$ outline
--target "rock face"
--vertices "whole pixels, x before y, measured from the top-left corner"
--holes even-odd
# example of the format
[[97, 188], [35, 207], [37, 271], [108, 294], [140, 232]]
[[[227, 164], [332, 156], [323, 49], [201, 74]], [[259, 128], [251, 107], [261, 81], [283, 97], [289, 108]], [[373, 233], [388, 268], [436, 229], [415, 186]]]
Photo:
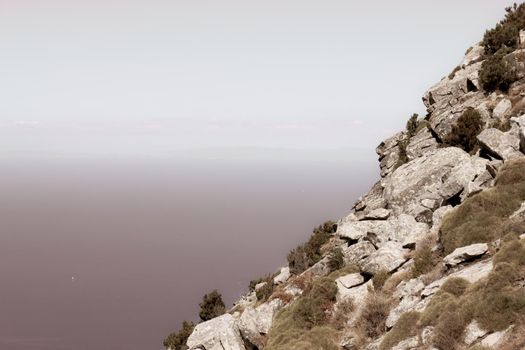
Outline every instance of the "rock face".
[[468, 246], [462, 247], [456, 249], [450, 254], [446, 256], [443, 260], [447, 266], [454, 266], [459, 264], [479, 257], [485, 254], [488, 250], [488, 245], [485, 243], [480, 243], [474, 244]]
[[187, 344], [190, 350], [246, 350], [237, 325], [236, 321], [232, 315], [228, 314], [223, 315], [208, 321], [198, 324], [188, 339]]
[[492, 128], [483, 130], [477, 137], [480, 144], [488, 153], [499, 159], [508, 160], [520, 157], [523, 155], [520, 151], [520, 146], [519, 131], [517, 127], [513, 127], [511, 130], [505, 133], [497, 129]]
[[384, 189], [384, 196], [390, 208], [397, 214], [404, 213], [412, 215], [419, 221], [431, 222], [433, 211], [442, 205], [447, 203], [454, 197], [460, 194], [469, 183], [484, 172], [488, 161], [480, 158], [470, 157], [468, 153], [458, 148], [450, 147], [435, 150], [423, 157], [418, 158], [400, 167], [390, 176], [382, 181]]
[[258, 348], [264, 347], [264, 340], [263, 336], [267, 334], [271, 327], [274, 315], [282, 307], [282, 303], [278, 298], [262, 304], [256, 308], [249, 307], [244, 310], [238, 322], [238, 326], [243, 338], [247, 340]]
[[273, 279], [274, 284], [281, 284], [285, 282], [289, 279], [291, 275], [290, 273], [290, 269], [288, 266], [280, 269], [280, 273]]
[[364, 283], [364, 277], [359, 273], [353, 273], [336, 279], [336, 282], [338, 286], [338, 288], [342, 288], [349, 289]]
[[483, 337], [487, 334], [487, 332], [480, 328], [477, 322], [473, 321], [466, 327], [464, 340], [465, 344], [469, 345], [469, 346], [476, 342], [479, 339]]
[[407, 256], [408, 250], [402, 248], [400, 245], [393, 242], [387, 242], [363, 261], [360, 267], [364, 273], [374, 275], [381, 271], [391, 272], [395, 270], [408, 260]]
[[418, 133], [411, 138], [406, 149], [408, 159], [412, 160], [422, 156], [427, 153], [438, 148], [438, 143], [428, 128], [422, 128]]

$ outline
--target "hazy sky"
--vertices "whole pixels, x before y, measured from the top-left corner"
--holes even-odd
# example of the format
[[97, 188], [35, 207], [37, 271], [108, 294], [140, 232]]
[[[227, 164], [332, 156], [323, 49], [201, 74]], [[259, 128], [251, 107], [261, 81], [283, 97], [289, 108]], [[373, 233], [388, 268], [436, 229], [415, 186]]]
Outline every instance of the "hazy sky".
[[90, 0], [0, 0], [0, 157], [56, 155], [162, 155], [190, 148], [363, 148], [370, 150], [383, 138], [401, 128], [412, 112], [424, 113], [421, 96], [425, 90], [453, 69], [469, 46], [480, 39], [485, 29], [495, 24], [512, 1], [464, 0], [459, 1], [401, 0], [396, 1], [286, 0], [245, 1], [235, 0]]

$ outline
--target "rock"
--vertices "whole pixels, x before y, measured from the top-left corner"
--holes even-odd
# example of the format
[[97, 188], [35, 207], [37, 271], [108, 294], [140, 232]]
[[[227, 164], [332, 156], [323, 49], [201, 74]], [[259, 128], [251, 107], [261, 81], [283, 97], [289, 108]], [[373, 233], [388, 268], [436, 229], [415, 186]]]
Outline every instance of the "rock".
[[254, 288], [255, 291], [257, 291], [264, 287], [265, 285], [266, 287], [267, 282], [261, 282], [257, 284], [256, 284]]
[[421, 296], [424, 298], [428, 297], [434, 294], [438, 291], [441, 286], [447, 279], [457, 277], [465, 279], [471, 283], [475, 283], [483, 278], [488, 277], [493, 268], [492, 260], [487, 260], [485, 261], [481, 261], [466, 267], [460, 270], [442, 278], [433, 282], [426, 286], [424, 290], [421, 292]]
[[509, 219], [514, 220], [525, 220], [525, 202], [523, 202], [518, 210], [515, 211], [509, 218]]
[[481, 329], [476, 321], [474, 320], [466, 327], [464, 340], [465, 344], [469, 345], [469, 346], [487, 334], [487, 332]]
[[351, 333], [344, 336], [340, 343], [340, 345], [343, 349], [348, 350], [358, 350], [359, 348], [359, 343], [357, 339], [356, 338], [355, 334]]
[[203, 349], [208, 350], [245, 350], [244, 341], [243, 343], [237, 323], [234, 317], [228, 313], [197, 325], [187, 341], [187, 345], [190, 350], [199, 350]]
[[489, 161], [487, 164], [486, 170], [490, 173], [493, 178], [495, 178], [497, 175], [499, 170], [503, 164], [503, 161], [494, 159], [496, 160]]
[[370, 211], [381, 208], [385, 208], [387, 203], [383, 197], [383, 188], [380, 181], [374, 184], [374, 185], [368, 193], [358, 199], [358, 200], [354, 206], [353, 209], [357, 211], [362, 211], [366, 209]]
[[429, 152], [438, 148], [438, 143], [428, 128], [424, 127], [415, 135], [411, 138], [406, 148], [407, 157], [410, 160], [420, 157]]
[[386, 220], [390, 215], [390, 211], [386, 209], [380, 208], [378, 208], [365, 213], [364, 218], [364, 220]]
[[376, 245], [389, 241], [395, 241], [400, 243], [405, 247], [413, 247], [416, 241], [425, 235], [428, 231], [428, 227], [426, 224], [417, 222], [412, 216], [405, 214], [400, 214], [399, 216], [385, 220], [353, 221], [349, 221], [340, 223], [336, 233], [339, 237], [347, 239], [351, 241], [356, 241], [365, 239], [369, 240]]
[[414, 296], [419, 295], [420, 292], [425, 288], [425, 284], [423, 282], [420, 278], [414, 278], [407, 281], [402, 281], [396, 288], [394, 292], [394, 297], [400, 299], [409, 296]]
[[525, 153], [525, 127], [521, 127], [520, 130], [520, 149], [521, 153]]
[[434, 211], [432, 219], [432, 225], [431, 232], [434, 233], [438, 233], [443, 219], [445, 216], [447, 214], [453, 210], [453, 207], [450, 205], [445, 206], [441, 207]]
[[280, 269], [280, 273], [273, 279], [274, 284], [281, 284], [287, 281], [290, 277], [291, 276], [289, 267], [287, 265], [286, 267], [283, 267]]
[[432, 342], [434, 330], [434, 327], [430, 326], [426, 327], [421, 331], [421, 338], [423, 345], [430, 345]]
[[378, 350], [380, 349], [380, 345], [382, 342], [385, 336], [386, 335], [382, 335], [382, 336], [376, 339], [370, 343], [365, 347], [365, 350]]
[[243, 308], [249, 307], [255, 305], [256, 301], [257, 303], [257, 298], [255, 290], [245, 295], [242, 295], [240, 299], [235, 303], [234, 302], [234, 306], [239, 306]]
[[391, 310], [387, 318], [386, 322], [386, 326], [388, 329], [392, 328], [402, 315], [403, 314], [410, 311], [413, 311], [420, 301], [420, 298], [416, 296], [405, 296], [401, 301], [396, 307]]
[[373, 244], [367, 241], [362, 241], [343, 249], [343, 253], [345, 265], [355, 264], [356, 265], [361, 265], [362, 261], [372, 254], [376, 249]]
[[353, 273], [346, 275], [335, 280], [338, 286], [338, 288], [344, 288], [348, 289], [359, 285], [364, 283], [365, 281], [363, 276], [359, 273]]
[[352, 299], [357, 310], [364, 306], [366, 298], [370, 292], [374, 290], [373, 283], [370, 279], [367, 283], [351, 288], [346, 288], [340, 284], [338, 284], [338, 290], [336, 298], [338, 302], [351, 298]]
[[525, 30], [520, 30], [519, 33], [519, 40], [520, 46], [522, 49], [525, 45]]
[[488, 250], [488, 245], [485, 243], [478, 243], [467, 246], [458, 248], [448, 255], [443, 259], [446, 265], [450, 267], [479, 257], [485, 254]]
[[288, 284], [284, 289], [284, 293], [285, 292], [293, 297], [300, 295], [303, 293], [303, 290], [300, 288], [292, 284]]
[[238, 327], [243, 338], [247, 340], [258, 348], [264, 347], [264, 342], [263, 335], [267, 335], [271, 327], [274, 315], [282, 306], [282, 301], [275, 299], [268, 302], [264, 303], [255, 308], [246, 308], [239, 318]]
[[512, 108], [512, 103], [509, 99], [504, 98], [497, 104], [493, 111], [493, 118], [500, 119], [498, 120], [503, 120], [503, 119]]
[[406, 213], [414, 216], [417, 221], [431, 222], [432, 218], [432, 210], [421, 204], [423, 200], [428, 199], [436, 201], [440, 206], [447, 203], [451, 198], [457, 195], [477, 176], [485, 171], [488, 161], [477, 157], [471, 158], [469, 154], [456, 147], [448, 147], [435, 150], [400, 167], [388, 177], [382, 180], [384, 190], [383, 195], [394, 214]]
[[481, 341], [481, 345], [486, 347], [490, 349], [495, 349], [499, 347], [499, 345], [502, 345], [504, 339], [506, 334], [511, 330], [513, 326], [511, 326], [505, 330], [497, 332], [492, 333], [487, 336]]
[[499, 159], [508, 160], [523, 156], [523, 154], [519, 151], [520, 147], [519, 131], [516, 126], [506, 133], [494, 128], [484, 129], [477, 137], [481, 147], [491, 155]]
[[483, 58], [484, 54], [484, 48], [481, 44], [476, 44], [469, 49], [465, 55], [465, 56], [460, 65], [461, 67], [465, 67], [471, 64], [475, 63]]
[[390, 138], [384, 141], [376, 148], [376, 152], [379, 156], [380, 168], [380, 173], [381, 177], [385, 177], [393, 171], [399, 159], [399, 141], [405, 138], [404, 132], [399, 132]]
[[327, 255], [325, 257], [302, 273], [303, 274], [311, 274], [315, 276], [320, 277], [328, 275], [331, 271], [330, 266], [329, 268], [328, 263], [330, 259]]
[[402, 248], [401, 244], [394, 242], [385, 242], [380, 248], [363, 261], [360, 267], [365, 274], [374, 275], [383, 270], [390, 272], [394, 271], [409, 259], [406, 257], [408, 250]]
[[419, 340], [417, 336], [406, 339], [404, 340], [403, 340], [393, 347], [392, 346], [392, 350], [408, 350], [417, 349], [419, 345]]

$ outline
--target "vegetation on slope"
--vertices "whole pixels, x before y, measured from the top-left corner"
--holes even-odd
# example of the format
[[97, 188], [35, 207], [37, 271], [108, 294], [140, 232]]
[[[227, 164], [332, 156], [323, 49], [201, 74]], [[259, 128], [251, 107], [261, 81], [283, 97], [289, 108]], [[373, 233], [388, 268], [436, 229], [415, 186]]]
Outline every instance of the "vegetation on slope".
[[471, 154], [477, 151], [479, 147], [479, 143], [476, 136], [482, 131], [483, 125], [482, 119], [480, 114], [475, 108], [467, 108], [458, 119], [455, 125], [453, 125], [451, 130], [444, 140], [445, 145], [459, 147]]
[[518, 160], [504, 165], [497, 178], [494, 187], [470, 198], [452, 212], [445, 216], [440, 231], [440, 240], [443, 246], [445, 255], [451, 253], [454, 249], [475, 243], [490, 242], [502, 237], [508, 233], [516, 232], [525, 228], [525, 224], [521, 222], [509, 222], [508, 217], [517, 210], [525, 199], [525, 160]]

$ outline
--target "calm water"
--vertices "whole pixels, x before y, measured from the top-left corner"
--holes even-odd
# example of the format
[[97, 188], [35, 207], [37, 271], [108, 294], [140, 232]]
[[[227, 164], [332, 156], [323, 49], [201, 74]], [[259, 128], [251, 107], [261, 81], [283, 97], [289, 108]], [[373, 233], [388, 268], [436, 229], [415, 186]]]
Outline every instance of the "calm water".
[[355, 199], [375, 181], [378, 171], [373, 156], [367, 155], [368, 162], [353, 161], [350, 153], [347, 159], [255, 161], [246, 160], [168, 161], [6, 161], [0, 171], [0, 311], [0, 349], [12, 350], [111, 349], [161, 349], [164, 336], [178, 327], [183, 318], [195, 320], [201, 295], [214, 288], [219, 289], [229, 305], [242, 293], [250, 279], [274, 270], [284, 263], [286, 253], [309, 235], [312, 227], [328, 218], [338, 218], [346, 213]]

